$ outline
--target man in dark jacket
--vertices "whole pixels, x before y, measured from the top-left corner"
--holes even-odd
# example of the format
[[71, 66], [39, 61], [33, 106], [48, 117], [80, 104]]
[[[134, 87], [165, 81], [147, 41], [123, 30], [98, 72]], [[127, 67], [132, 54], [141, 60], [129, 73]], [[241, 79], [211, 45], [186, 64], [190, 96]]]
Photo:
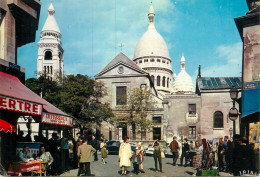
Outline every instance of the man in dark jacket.
[[188, 139], [186, 138], [185, 137], [184, 142], [182, 145], [182, 153], [180, 161], [181, 161], [181, 167], [183, 164], [183, 158], [185, 158], [185, 166], [184, 164], [185, 168], [187, 166], [188, 156], [189, 148]]
[[[90, 144], [94, 149], [98, 150], [99, 146], [99, 144], [95, 137], [96, 136], [92, 136], [92, 142], [91, 140]], [[94, 161], [98, 161], [97, 152], [97, 150], [94, 154]]]
[[240, 142], [240, 145], [234, 148], [233, 151], [233, 168], [234, 172], [233, 175], [236, 176], [247, 175], [251, 175], [256, 174], [256, 170], [255, 155], [253, 150], [246, 144], [247, 142], [247, 138], [245, 137], [243, 137]]
[[177, 136], [176, 138], [174, 135], [173, 140], [170, 144], [170, 148], [173, 156], [173, 166], [177, 165], [176, 164], [176, 160], [177, 161], [179, 155], [178, 154], [179, 146], [177, 140]]

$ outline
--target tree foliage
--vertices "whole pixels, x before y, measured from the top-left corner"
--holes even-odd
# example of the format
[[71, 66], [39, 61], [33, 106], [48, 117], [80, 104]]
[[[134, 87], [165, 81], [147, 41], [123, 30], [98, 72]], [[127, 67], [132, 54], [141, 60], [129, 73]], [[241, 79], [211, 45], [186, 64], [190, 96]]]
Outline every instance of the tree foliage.
[[[139, 132], [139, 133], [144, 130], [148, 130], [149, 131], [151, 129], [153, 121], [148, 119], [147, 117], [150, 111], [154, 109], [155, 101], [153, 100], [153, 96], [149, 90], [140, 88], [136, 88], [132, 90], [129, 95], [128, 102], [130, 113], [130, 119], [128, 119], [130, 124], [135, 126], [133, 126], [134, 129], [137, 128], [137, 132]], [[135, 134], [135, 130], [134, 131], [133, 129], [133, 134]]]
[[109, 104], [107, 103], [101, 103], [100, 100], [102, 96], [106, 95], [106, 91], [104, 87], [103, 83], [97, 82], [90, 77], [79, 74], [75, 75], [67, 75], [62, 78], [61, 84], [51, 81], [42, 77], [38, 79], [32, 78], [26, 80], [26, 86], [28, 87], [36, 93], [40, 95], [41, 91], [44, 99], [45, 99], [76, 119], [77, 122], [81, 125], [89, 128], [94, 124], [100, 125], [104, 121], [109, 121], [113, 114]]

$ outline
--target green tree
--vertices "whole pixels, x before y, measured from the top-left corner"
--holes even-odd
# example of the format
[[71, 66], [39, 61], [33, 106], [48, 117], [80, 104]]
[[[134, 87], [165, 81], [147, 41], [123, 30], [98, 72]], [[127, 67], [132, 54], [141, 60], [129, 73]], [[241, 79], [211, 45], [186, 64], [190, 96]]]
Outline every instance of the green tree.
[[26, 80], [26, 86], [40, 96], [42, 93], [43, 98], [60, 109], [74, 117], [79, 124], [86, 127], [90, 128], [94, 124], [101, 125], [102, 121], [110, 121], [110, 118], [114, 116], [111, 109], [109, 104], [100, 102], [101, 97], [106, 95], [106, 91], [103, 83], [97, 82], [90, 77], [79, 74], [75, 75], [67, 75], [62, 78], [61, 85], [54, 81], [51, 81], [43, 77], [37, 78], [39, 79], [31, 78]]
[[150, 91], [146, 89], [140, 88], [136, 88], [132, 90], [129, 95], [128, 103], [130, 114], [130, 119], [128, 119], [128, 121], [132, 127], [132, 131], [134, 139], [135, 139], [136, 133], [141, 133], [144, 131], [149, 131], [151, 130], [153, 121], [148, 119], [147, 117], [149, 113], [150, 112], [154, 109], [155, 103], [154, 99], [152, 98], [154, 97]]

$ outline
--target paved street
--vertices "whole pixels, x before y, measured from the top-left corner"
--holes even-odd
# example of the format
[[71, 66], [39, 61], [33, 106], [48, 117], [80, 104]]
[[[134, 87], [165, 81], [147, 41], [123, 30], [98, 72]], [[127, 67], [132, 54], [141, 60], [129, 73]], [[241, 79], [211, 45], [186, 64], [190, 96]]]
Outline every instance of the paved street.
[[[144, 167], [145, 174], [139, 173], [138, 177], [139, 176], [189, 176], [195, 173], [196, 169], [195, 171], [192, 167], [190, 167], [172, 166], [171, 163], [172, 163], [172, 159], [170, 158], [166, 158], [162, 160], [163, 169], [166, 173], [159, 173], [161, 172], [156, 173], [154, 169], [154, 161], [152, 156], [145, 156]], [[101, 158], [99, 154], [99, 161], [97, 162], [92, 162], [91, 165], [91, 172], [93, 176], [120, 176], [121, 172], [119, 166], [118, 159], [118, 155], [109, 155], [107, 159], [106, 160], [107, 164], [103, 165], [101, 163]], [[61, 176], [75, 176], [77, 175], [78, 169], [73, 169], [75, 170], [72, 170], [62, 174]], [[126, 175], [129, 176], [138, 176], [132, 172], [133, 168], [131, 167], [127, 170], [130, 172]], [[177, 164], [179, 164], [179, 160], [178, 158]]]

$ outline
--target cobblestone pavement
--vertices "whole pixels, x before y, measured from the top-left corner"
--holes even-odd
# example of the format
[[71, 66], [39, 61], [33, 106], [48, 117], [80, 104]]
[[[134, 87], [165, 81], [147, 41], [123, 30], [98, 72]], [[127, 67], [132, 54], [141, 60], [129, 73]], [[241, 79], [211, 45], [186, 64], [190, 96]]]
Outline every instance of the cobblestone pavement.
[[[166, 173], [156, 172], [155, 173], [154, 161], [152, 156], [145, 156], [144, 159], [144, 169], [145, 173], [140, 173], [137, 175], [132, 172], [133, 171], [133, 167], [132, 166], [128, 168], [128, 172], [127, 176], [189, 176], [193, 175], [196, 171], [191, 167], [176, 166], [172, 166], [172, 158], [168, 158], [162, 159], [162, 163], [163, 169]], [[107, 159], [106, 160], [107, 164], [103, 165], [102, 163], [101, 165], [101, 158], [99, 154], [99, 160], [94, 162], [91, 162], [91, 172], [92, 176], [121, 176], [121, 171], [119, 167], [118, 159], [118, 155], [109, 155]], [[62, 174], [61, 176], [76, 176], [78, 171], [78, 169], [74, 169]], [[179, 164], [179, 160], [178, 158], [177, 164]]]

